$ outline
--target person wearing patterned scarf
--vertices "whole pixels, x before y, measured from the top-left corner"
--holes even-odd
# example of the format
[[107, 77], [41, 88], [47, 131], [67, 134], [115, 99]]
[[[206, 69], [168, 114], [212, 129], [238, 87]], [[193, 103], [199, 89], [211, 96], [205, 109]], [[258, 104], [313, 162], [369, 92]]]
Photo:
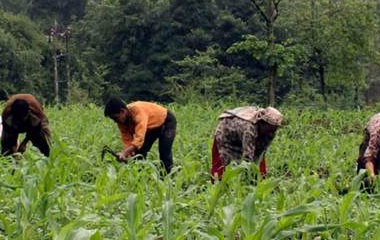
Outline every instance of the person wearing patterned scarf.
[[226, 166], [233, 161], [239, 162], [245, 160], [252, 162], [260, 163], [260, 173], [264, 178], [267, 174], [266, 170], [265, 153], [268, 147], [275, 136], [277, 129], [287, 123], [282, 114], [276, 109], [272, 107], [263, 108], [247, 106], [224, 111], [218, 118], [219, 121], [217, 126], [212, 149], [212, 164], [211, 173], [213, 180], [217, 179], [221, 180], [223, 174]]
[[379, 156], [380, 152], [379, 153], [380, 147], [380, 112], [371, 117], [366, 126], [364, 132], [364, 137], [363, 141], [360, 146], [359, 151], [359, 156], [357, 160], [357, 170], [366, 169], [371, 178], [371, 179], [375, 179], [379, 173], [380, 167], [380, 160]]

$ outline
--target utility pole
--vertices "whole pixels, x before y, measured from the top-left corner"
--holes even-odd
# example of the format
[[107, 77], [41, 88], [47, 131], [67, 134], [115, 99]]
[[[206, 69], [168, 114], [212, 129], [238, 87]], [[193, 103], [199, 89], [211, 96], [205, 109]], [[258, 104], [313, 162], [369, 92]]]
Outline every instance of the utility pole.
[[[58, 60], [64, 57], [65, 61], [66, 74], [67, 92], [66, 98], [69, 99], [71, 92], [71, 70], [70, 66], [71, 60], [69, 45], [69, 40], [71, 36], [72, 30], [71, 26], [69, 26], [63, 30], [58, 28], [57, 22], [55, 20], [54, 26], [50, 28], [50, 32], [49, 35], [48, 40], [51, 45], [52, 54], [53, 68], [54, 84], [55, 100], [55, 104], [60, 103], [60, 89], [59, 82], [60, 84], [59, 77], [59, 65], [58, 67], [59, 62]], [[65, 50], [63, 53], [62, 49], [63, 47], [62, 40], [64, 40], [64, 44]]]
[[71, 71], [70, 66], [71, 60], [71, 56], [69, 48], [69, 40], [71, 36], [72, 31], [72, 27], [70, 26], [69, 26], [65, 29], [63, 37], [65, 41], [65, 45], [66, 51], [65, 56], [66, 54], [66, 68], [67, 86], [67, 95], [66, 100], [69, 100], [71, 96]]
[[51, 27], [50, 32], [49, 41], [51, 42], [52, 48], [52, 52], [53, 68], [54, 74], [53, 72], [54, 77], [54, 81], [55, 97], [55, 103], [58, 104], [59, 102], [59, 82], [58, 71], [57, 52], [56, 42], [57, 28], [57, 23], [56, 20], [53, 27]]

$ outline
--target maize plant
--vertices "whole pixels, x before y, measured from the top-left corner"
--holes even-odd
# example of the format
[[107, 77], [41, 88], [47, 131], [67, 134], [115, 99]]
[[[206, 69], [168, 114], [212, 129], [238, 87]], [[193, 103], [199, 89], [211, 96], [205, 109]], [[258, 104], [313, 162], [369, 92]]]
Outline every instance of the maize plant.
[[279, 130], [267, 153], [268, 176], [264, 179], [259, 178], [257, 166], [253, 163], [230, 164], [226, 169], [223, 179], [212, 184], [210, 180], [211, 146], [218, 116], [223, 110], [238, 105], [230, 103], [220, 104], [204, 103], [184, 105], [172, 104], [167, 107], [177, 116], [178, 128], [173, 150], [175, 166], [170, 174], [164, 178], [160, 176], [161, 167], [156, 144], [145, 160], [131, 160], [126, 164], [115, 161], [115, 152], [122, 150], [118, 127], [110, 120], [103, 117], [103, 108], [91, 104], [46, 108], [53, 135], [52, 152], [50, 157], [46, 158], [30, 145], [19, 161], [11, 157], [0, 157], [0, 239], [35, 240], [47, 240], [158, 239], [168, 240], [193, 239], [265, 240], [276, 239], [293, 240], [342, 239], [380, 239], [380, 204], [378, 187], [371, 193], [362, 192], [360, 186], [365, 173], [356, 171], [356, 161], [365, 123], [378, 109], [356, 110], [329, 110], [280, 108], [290, 123]]

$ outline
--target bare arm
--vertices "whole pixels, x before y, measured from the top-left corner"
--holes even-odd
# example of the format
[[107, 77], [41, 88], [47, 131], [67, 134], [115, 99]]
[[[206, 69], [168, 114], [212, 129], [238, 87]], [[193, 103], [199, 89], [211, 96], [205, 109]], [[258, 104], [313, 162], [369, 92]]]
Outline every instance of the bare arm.
[[367, 170], [372, 178], [376, 178], [376, 174], [375, 173], [373, 161], [371, 161], [371, 159], [367, 161], [365, 165], [366, 170]]

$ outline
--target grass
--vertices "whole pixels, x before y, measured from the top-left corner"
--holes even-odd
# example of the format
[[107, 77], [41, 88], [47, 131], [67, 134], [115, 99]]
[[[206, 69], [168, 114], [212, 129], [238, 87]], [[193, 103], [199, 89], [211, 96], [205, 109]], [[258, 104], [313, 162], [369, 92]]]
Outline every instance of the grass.
[[[178, 129], [174, 147], [175, 166], [172, 173], [164, 179], [160, 178], [157, 145], [153, 148], [146, 161], [134, 161], [127, 164], [120, 164], [110, 155], [101, 160], [101, 148], [106, 144], [115, 149], [122, 149], [117, 126], [103, 116], [102, 109], [92, 105], [76, 105], [59, 108], [53, 107], [47, 109], [54, 140], [51, 157], [46, 159], [30, 144], [23, 159], [19, 161], [9, 158], [0, 158], [0, 239], [38, 240], [43, 239], [65, 240], [132, 239], [242, 239], [250, 240], [279, 239], [380, 239], [380, 195], [361, 193], [359, 188], [361, 175], [357, 176], [355, 163], [365, 124], [369, 117], [375, 113], [375, 109], [351, 111], [300, 109], [281, 109], [289, 120], [289, 125], [279, 131], [267, 154], [268, 178], [252, 183], [246, 178], [257, 174], [257, 166], [246, 163], [229, 166], [222, 181], [214, 185], [209, 182], [210, 155], [212, 139], [216, 124], [216, 119], [222, 110], [231, 106], [205, 104], [173, 105], [168, 106], [178, 118]], [[348, 190], [346, 194], [341, 194], [344, 189]]]

